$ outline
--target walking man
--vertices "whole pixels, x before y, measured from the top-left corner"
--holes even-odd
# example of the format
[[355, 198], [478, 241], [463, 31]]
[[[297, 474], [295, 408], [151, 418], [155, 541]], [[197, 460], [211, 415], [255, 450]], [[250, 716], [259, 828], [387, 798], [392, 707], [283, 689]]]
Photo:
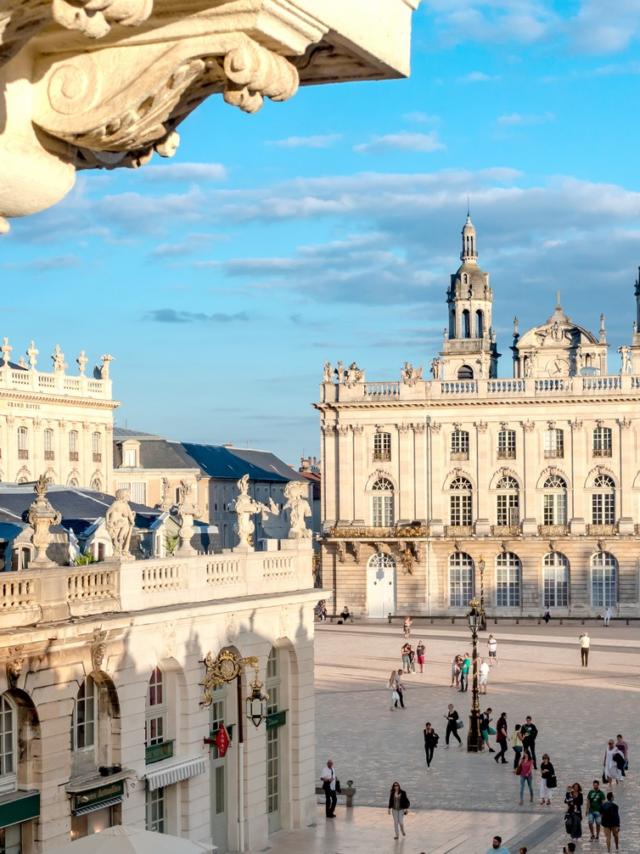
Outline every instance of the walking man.
[[489, 661], [490, 667], [497, 663], [497, 641], [492, 634], [490, 634], [487, 643], [488, 645]]
[[444, 716], [447, 720], [447, 724], [445, 738], [445, 748], [449, 747], [450, 736], [453, 735], [457, 740], [460, 746], [462, 747], [462, 743], [458, 733], [458, 726], [459, 716], [452, 703], [448, 704], [448, 713]]
[[480, 693], [487, 694], [487, 685], [490, 667], [488, 663], [483, 659], [480, 660], [479, 675], [479, 687]]
[[322, 772], [321, 778], [325, 797], [326, 817], [331, 818], [335, 817], [335, 810], [337, 802], [336, 785], [336, 774], [332, 758], [328, 759], [325, 767]]
[[605, 833], [605, 837], [607, 845], [607, 851], [611, 853], [611, 839], [613, 838], [615, 845], [615, 850], [619, 851], [619, 842], [620, 820], [618, 805], [614, 801], [614, 796], [612, 792], [608, 792], [606, 796], [606, 800], [601, 809], [601, 823]]
[[507, 764], [505, 757], [507, 749], [508, 739], [508, 733], [507, 716], [504, 711], [500, 716], [496, 725], [497, 733], [496, 740], [500, 748], [500, 750], [495, 757], [496, 764], [499, 760], [503, 764]]
[[581, 655], [581, 667], [588, 667], [588, 663], [590, 644], [590, 637], [586, 631], [579, 636]]
[[537, 763], [535, 750], [535, 746], [538, 733], [538, 730], [536, 726], [533, 722], [531, 716], [527, 716], [525, 723], [521, 728], [521, 731], [523, 739], [523, 749], [528, 752], [532, 760], [534, 769], [537, 769]]
[[598, 840], [600, 835], [601, 819], [601, 814], [602, 806], [606, 800], [605, 794], [600, 788], [600, 784], [599, 780], [595, 779], [591, 790], [587, 793], [588, 815], [588, 822], [591, 840]]
[[607, 606], [603, 616], [603, 623], [605, 627], [609, 627], [612, 615], [612, 611], [610, 606]]
[[471, 664], [469, 653], [465, 653], [464, 659], [462, 663], [460, 675], [460, 692], [466, 692], [468, 689], [468, 682], [469, 672]]

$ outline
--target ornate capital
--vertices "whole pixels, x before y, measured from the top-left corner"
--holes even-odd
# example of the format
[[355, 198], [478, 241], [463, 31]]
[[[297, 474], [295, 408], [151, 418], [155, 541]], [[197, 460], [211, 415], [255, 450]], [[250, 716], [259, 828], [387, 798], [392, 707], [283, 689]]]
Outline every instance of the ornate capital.
[[339, 563], [344, 563], [346, 556], [346, 545], [343, 541], [338, 541], [335, 545], [337, 558]]
[[475, 425], [479, 433], [484, 433], [486, 432], [488, 427], [488, 423], [484, 421], [478, 421], [480, 422], [475, 422]]
[[17, 645], [9, 648], [5, 666], [7, 682], [10, 688], [15, 688], [17, 684], [22, 671], [23, 664], [25, 659], [24, 650], [24, 645]]
[[630, 418], [626, 417], [623, 418], [618, 420], [618, 425], [623, 429], [627, 429], [631, 427], [632, 422]]
[[521, 425], [525, 433], [526, 432], [531, 432], [534, 430], [535, 424], [532, 420], [526, 420], [521, 422]]
[[340, 424], [342, 425], [338, 425], [337, 430], [339, 434], [339, 435], [344, 436], [348, 435], [351, 431], [351, 425], [346, 425]]
[[90, 647], [91, 657], [92, 671], [101, 671], [106, 651], [107, 631], [99, 628], [95, 628], [93, 633]]
[[414, 432], [418, 434], [422, 434], [425, 432], [426, 428], [426, 424], [423, 422], [417, 422], [417, 423], [412, 424]]
[[405, 434], [409, 432], [412, 428], [412, 425], [407, 423], [401, 423], [400, 425], [399, 423], [397, 428], [400, 433]]
[[583, 424], [582, 420], [575, 418], [577, 419], [569, 420], [568, 424], [573, 431], [578, 430], [582, 428]]
[[351, 428], [354, 434], [359, 435], [363, 433], [364, 431], [364, 426], [359, 424], [354, 424], [356, 425], [351, 425]]

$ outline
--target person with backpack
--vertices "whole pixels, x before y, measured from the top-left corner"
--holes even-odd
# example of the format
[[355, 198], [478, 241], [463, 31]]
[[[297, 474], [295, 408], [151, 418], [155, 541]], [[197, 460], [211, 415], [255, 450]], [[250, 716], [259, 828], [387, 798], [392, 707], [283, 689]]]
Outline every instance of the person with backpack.
[[434, 751], [437, 747], [439, 739], [439, 735], [434, 730], [430, 722], [426, 722], [425, 727], [423, 732], [424, 736], [424, 743], [427, 767], [429, 768], [432, 760], [433, 760]]
[[605, 837], [607, 845], [607, 851], [611, 853], [611, 839], [614, 838], [615, 850], [618, 851], [619, 847], [619, 840], [620, 822], [619, 809], [614, 800], [613, 792], [608, 792], [606, 798], [606, 802], [602, 805], [601, 814], [601, 823], [605, 833]]
[[550, 760], [549, 756], [546, 752], [542, 758], [540, 769], [540, 782], [539, 786], [540, 804], [550, 806], [551, 804], [552, 790], [557, 787], [557, 780], [554, 767]]
[[394, 839], [399, 839], [399, 831], [404, 837], [406, 834], [404, 828], [404, 818], [407, 814], [410, 806], [410, 803], [406, 793], [400, 786], [399, 782], [393, 782], [390, 792], [388, 808], [389, 814], [393, 815], [394, 831]]

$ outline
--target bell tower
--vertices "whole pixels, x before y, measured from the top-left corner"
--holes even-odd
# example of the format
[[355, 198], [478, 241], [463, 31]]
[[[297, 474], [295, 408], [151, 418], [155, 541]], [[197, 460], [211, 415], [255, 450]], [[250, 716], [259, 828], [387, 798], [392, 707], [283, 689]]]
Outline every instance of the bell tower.
[[497, 376], [497, 360], [499, 356], [492, 324], [492, 309], [493, 297], [488, 274], [479, 267], [477, 233], [468, 211], [461, 235], [462, 239], [460, 258], [462, 263], [456, 273], [451, 276], [451, 282], [447, 294], [448, 316], [449, 322], [442, 351], [440, 355], [442, 367], [441, 378], [446, 380], [461, 379], [487, 379]]

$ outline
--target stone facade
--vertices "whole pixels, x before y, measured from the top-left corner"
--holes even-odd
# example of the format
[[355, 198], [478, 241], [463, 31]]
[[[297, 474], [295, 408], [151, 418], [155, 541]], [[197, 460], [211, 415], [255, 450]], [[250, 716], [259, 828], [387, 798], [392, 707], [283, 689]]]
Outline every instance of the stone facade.
[[91, 488], [103, 492], [109, 492], [112, 455], [113, 412], [119, 403], [113, 400], [109, 367], [112, 356], [105, 355], [90, 376], [86, 374], [88, 359], [83, 350], [77, 358], [79, 374], [70, 376], [64, 354], [57, 345], [52, 356], [53, 372], [38, 370], [38, 350], [32, 341], [25, 356], [15, 361], [11, 360], [12, 347], [5, 337], [1, 350], [0, 371], [0, 480], [17, 483], [34, 481], [43, 473], [53, 483]]
[[[148, 827], [216, 846], [218, 851], [264, 850], [274, 829], [307, 826], [314, 810], [313, 606], [318, 594], [313, 589], [309, 540], [269, 541], [264, 551], [238, 550], [210, 556], [179, 557], [156, 560], [109, 560], [83, 567], [52, 567], [9, 573], [0, 588], [0, 720], [2, 756], [0, 767], [0, 839], [20, 843], [23, 854], [46, 851], [114, 823]], [[257, 657], [258, 674], [268, 693], [267, 719], [256, 728], [246, 717], [245, 703], [254, 669], [213, 692], [211, 706], [201, 705], [207, 672], [202, 660], [227, 648], [244, 657]], [[225, 758], [211, 742], [223, 721], [232, 738]]]
[[630, 345], [620, 347], [620, 371], [608, 373], [605, 316], [596, 336], [574, 322], [563, 312], [559, 298], [550, 319], [521, 336], [516, 318], [513, 339], [513, 378], [497, 378], [498, 350], [491, 319], [493, 297], [488, 275], [478, 268], [476, 231], [469, 217], [463, 230], [462, 264], [448, 289], [449, 322], [442, 351], [431, 363], [432, 380], [423, 379], [423, 370], [406, 363], [397, 382], [369, 382], [358, 366], [325, 365], [320, 404], [322, 439], [323, 586], [333, 590], [337, 607], [346, 602], [354, 611], [380, 617], [390, 612], [425, 614], [463, 613], [472, 594], [483, 593], [486, 612], [506, 615], [539, 614], [547, 608], [560, 615], [599, 614], [608, 606], [620, 615], [639, 614], [640, 434], [640, 336], [640, 284], [635, 287], [637, 317]]

